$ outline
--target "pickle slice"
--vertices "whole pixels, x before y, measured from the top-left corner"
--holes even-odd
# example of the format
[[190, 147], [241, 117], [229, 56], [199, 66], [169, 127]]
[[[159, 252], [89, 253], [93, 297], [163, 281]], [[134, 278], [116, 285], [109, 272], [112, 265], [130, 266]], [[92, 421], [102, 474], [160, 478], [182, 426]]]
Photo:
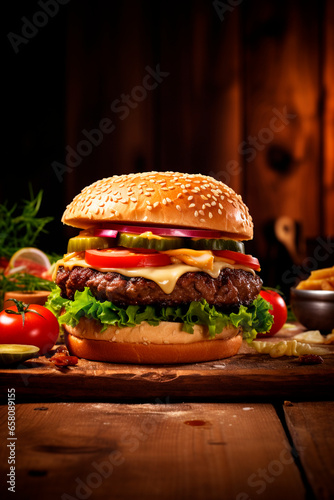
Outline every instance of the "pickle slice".
[[117, 244], [124, 247], [131, 248], [138, 248], [153, 249], [158, 251], [162, 251], [167, 250], [178, 248], [184, 246], [184, 238], [178, 237], [163, 237], [154, 235], [150, 232], [139, 234], [141, 235], [130, 233], [125, 233], [119, 232], [117, 239]]
[[22, 362], [33, 357], [41, 350], [37, 347], [32, 345], [10, 344], [0, 344], [0, 366], [6, 366], [17, 363]]
[[79, 252], [90, 249], [103, 249], [109, 247], [109, 242], [113, 240], [107, 238], [92, 236], [79, 235], [70, 239], [68, 243], [67, 253], [75, 252]]
[[245, 253], [244, 243], [240, 241], [223, 239], [223, 238], [217, 239], [190, 239], [190, 245], [192, 249], [201, 250], [228, 250], [235, 251], [241, 253]]

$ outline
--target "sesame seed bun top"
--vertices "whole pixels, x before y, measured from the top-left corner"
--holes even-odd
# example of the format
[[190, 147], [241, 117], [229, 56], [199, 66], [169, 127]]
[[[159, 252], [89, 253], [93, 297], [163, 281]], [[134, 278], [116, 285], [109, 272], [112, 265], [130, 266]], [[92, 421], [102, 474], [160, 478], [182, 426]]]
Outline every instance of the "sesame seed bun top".
[[228, 237], [241, 240], [250, 240], [253, 236], [253, 223], [247, 207], [243, 202], [241, 196], [237, 194], [229, 187], [214, 178], [198, 174], [193, 174], [169, 172], [144, 172], [110, 177], [102, 179], [84, 188], [67, 207], [62, 218], [62, 222], [68, 225], [84, 229], [94, 226], [107, 226], [107, 223], [127, 223], [143, 225], [162, 225], [214, 230], [222, 231]]

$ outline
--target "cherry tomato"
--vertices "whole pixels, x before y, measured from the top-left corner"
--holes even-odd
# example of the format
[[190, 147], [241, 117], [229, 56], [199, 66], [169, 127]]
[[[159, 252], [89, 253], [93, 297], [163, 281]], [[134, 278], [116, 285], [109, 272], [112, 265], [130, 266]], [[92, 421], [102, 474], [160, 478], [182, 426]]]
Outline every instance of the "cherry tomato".
[[45, 307], [37, 304], [26, 305], [14, 299], [15, 305], [7, 307], [0, 313], [0, 343], [5, 344], [20, 344], [33, 345], [40, 348], [40, 354], [44, 354], [52, 348], [58, 339], [59, 329], [58, 321], [54, 314]]
[[272, 290], [261, 290], [260, 295], [268, 302], [272, 305], [273, 309], [269, 310], [274, 318], [274, 322], [269, 332], [262, 334], [258, 334], [256, 338], [263, 337], [267, 337], [275, 335], [283, 326], [287, 319], [287, 308], [286, 304], [284, 300], [280, 294]]
[[85, 259], [87, 264], [101, 268], [120, 268], [143, 267], [158, 267], [167, 265], [171, 263], [170, 257], [167, 255], [149, 250], [131, 249], [131, 251], [125, 248], [107, 248], [109, 249], [99, 250], [91, 249], [85, 251]]
[[260, 264], [257, 258], [254, 257], [250, 255], [237, 252], [229, 250], [219, 250], [212, 253], [218, 257], [225, 258], [229, 260], [234, 261], [235, 264], [240, 264], [251, 268], [252, 269], [256, 270], [260, 270]]

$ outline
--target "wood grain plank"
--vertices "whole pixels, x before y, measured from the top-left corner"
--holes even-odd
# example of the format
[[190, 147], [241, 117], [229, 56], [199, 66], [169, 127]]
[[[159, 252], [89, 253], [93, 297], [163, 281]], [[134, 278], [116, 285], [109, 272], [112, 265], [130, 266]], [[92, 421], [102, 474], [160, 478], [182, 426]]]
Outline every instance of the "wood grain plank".
[[324, 66], [323, 71], [324, 99], [324, 164], [323, 178], [324, 188], [324, 235], [334, 235], [334, 142], [334, 88], [333, 84], [334, 78], [334, 33], [333, 29], [334, 19], [334, 5], [332, 1], [328, 0], [325, 3], [324, 36]]
[[[231, 358], [204, 363], [155, 366], [117, 364], [97, 362], [80, 359], [77, 366], [61, 371], [55, 369], [46, 356], [41, 356], [35, 360], [28, 361], [16, 368], [0, 369], [0, 397], [7, 394], [7, 389], [11, 387], [15, 388], [20, 401], [55, 399], [62, 401], [123, 399], [128, 400], [153, 398], [157, 397], [186, 399], [208, 397], [226, 398], [233, 400], [265, 398], [292, 399], [296, 400], [331, 399], [334, 380], [334, 346], [327, 347], [331, 354], [324, 356], [324, 363], [319, 365], [300, 365], [295, 357], [272, 358], [268, 355], [255, 354], [249, 347], [243, 346], [239, 354]], [[285, 337], [278, 337], [274, 342]]]
[[308, 402], [295, 403], [291, 406], [284, 406], [284, 410], [288, 427], [290, 431], [294, 444], [298, 453], [309, 482], [312, 487], [317, 499], [322, 500], [329, 500], [334, 498], [334, 456], [333, 452], [334, 446], [333, 416], [334, 412], [334, 401], [318, 402], [314, 403]]
[[[245, 55], [246, 135], [242, 149], [247, 188], [246, 201], [254, 220], [257, 237], [255, 242], [258, 246], [256, 255], [263, 258], [267, 244], [265, 236], [261, 230], [269, 222], [283, 215], [289, 215], [302, 224], [304, 238], [314, 238], [320, 234], [320, 199], [321, 175], [319, 162], [320, 148], [320, 124], [318, 111], [319, 99], [319, 59], [318, 50], [320, 19], [319, 4], [306, 3], [299, 0], [292, 3], [258, 1], [256, 10], [250, 3], [245, 4]], [[305, 196], [305, 186], [307, 186], [307, 196]]]
[[[64, 500], [83, 498], [103, 499], [108, 498], [126, 499], [133, 498], [158, 499], [231, 499], [246, 500], [262, 494], [274, 500], [289, 499], [304, 499], [305, 491], [283, 429], [274, 409], [270, 404], [247, 405], [243, 404], [155, 404], [131, 405], [104, 403], [69, 403], [57, 404], [51, 403], [42, 405], [26, 404], [17, 406], [16, 431], [17, 440], [16, 491], [17, 498], [23, 498], [28, 490], [31, 498], [60, 498]], [[1, 446], [1, 463], [2, 471], [6, 470], [6, 450]], [[1, 407], [2, 418], [6, 411], [6, 407]]]

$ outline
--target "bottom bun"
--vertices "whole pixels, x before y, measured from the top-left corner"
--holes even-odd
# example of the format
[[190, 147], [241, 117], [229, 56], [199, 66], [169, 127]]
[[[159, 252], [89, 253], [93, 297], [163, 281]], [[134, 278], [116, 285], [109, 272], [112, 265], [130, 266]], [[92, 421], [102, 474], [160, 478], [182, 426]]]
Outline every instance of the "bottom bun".
[[[124, 330], [109, 326], [106, 337], [110, 340], [99, 339], [99, 335], [94, 334], [94, 338], [88, 338], [93, 336], [92, 331], [95, 323], [91, 320], [87, 320], [74, 328], [64, 324], [66, 344], [71, 354], [84, 359], [120, 363], [143, 364], [171, 364], [200, 362], [216, 360], [234, 356], [240, 349], [242, 342], [242, 336], [240, 330], [232, 327], [228, 327], [214, 339], [208, 340], [206, 330], [196, 325], [197, 338], [200, 330], [202, 330], [201, 336], [202, 340], [189, 342], [193, 335], [182, 331], [182, 324], [163, 322], [157, 327], [139, 325], [133, 328], [126, 328], [131, 335], [141, 331], [137, 341], [133, 341], [133, 335], [131, 341], [119, 341], [115, 340], [115, 333]], [[164, 331], [169, 332], [176, 329], [176, 343], [171, 343], [171, 338], [167, 343], [158, 341], [164, 337]], [[143, 333], [148, 335], [152, 330], [158, 332], [159, 339], [147, 342]], [[185, 343], [180, 343], [180, 333], [184, 335]]]

